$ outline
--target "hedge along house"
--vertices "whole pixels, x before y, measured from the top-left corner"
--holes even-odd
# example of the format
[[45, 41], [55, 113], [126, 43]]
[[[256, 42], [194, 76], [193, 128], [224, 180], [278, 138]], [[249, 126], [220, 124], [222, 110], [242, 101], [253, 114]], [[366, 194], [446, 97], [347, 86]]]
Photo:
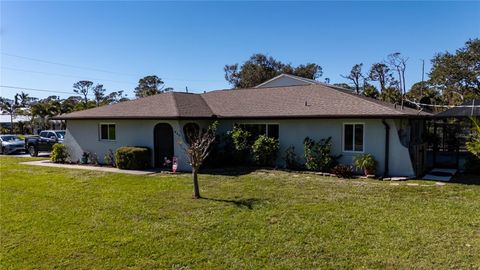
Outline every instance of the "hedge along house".
[[256, 135], [263, 134], [277, 138], [281, 147], [277, 164], [282, 167], [285, 163], [281, 158], [289, 146], [293, 146], [301, 163], [304, 155], [303, 142], [306, 136], [316, 140], [331, 137], [333, 155], [342, 155], [339, 162], [345, 164], [352, 164], [353, 159], [357, 154], [368, 153], [373, 154], [378, 162], [377, 175], [412, 176], [423, 170], [417, 164], [424, 164], [424, 160], [418, 160], [418, 147], [423, 129], [423, 119], [430, 116], [429, 114], [353, 94], [352, 92], [323, 84], [308, 83], [303, 85], [296, 85], [213, 91], [202, 94], [170, 92], [144, 98], [67, 114], [56, 117], [67, 121], [67, 133], [64, 141], [73, 160], [79, 160], [84, 152], [96, 153], [101, 163], [106, 152], [122, 146], [145, 146], [152, 149], [152, 167], [163, 167], [164, 158], [178, 157], [179, 162], [178, 169], [186, 171], [191, 170], [184, 152], [184, 128], [192, 122], [203, 128], [216, 119], [219, 123], [218, 133], [224, 133], [233, 129], [234, 125], [240, 125]]

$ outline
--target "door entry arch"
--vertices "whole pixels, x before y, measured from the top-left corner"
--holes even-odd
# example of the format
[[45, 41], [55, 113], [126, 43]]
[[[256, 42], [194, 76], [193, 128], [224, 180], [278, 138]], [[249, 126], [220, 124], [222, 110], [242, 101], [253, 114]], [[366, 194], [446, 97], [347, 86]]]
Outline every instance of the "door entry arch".
[[171, 168], [171, 164], [165, 164], [165, 158], [171, 161], [174, 155], [174, 142], [173, 129], [171, 125], [167, 123], [160, 123], [154, 126], [154, 163], [155, 167], [160, 168]]

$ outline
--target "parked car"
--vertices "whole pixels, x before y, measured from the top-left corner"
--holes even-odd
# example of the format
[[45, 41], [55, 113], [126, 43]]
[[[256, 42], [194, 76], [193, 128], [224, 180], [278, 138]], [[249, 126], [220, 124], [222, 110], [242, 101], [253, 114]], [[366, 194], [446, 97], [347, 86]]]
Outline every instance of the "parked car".
[[0, 150], [0, 154], [8, 154], [16, 152], [21, 152], [25, 151], [25, 143], [22, 139], [15, 135], [0, 135], [0, 145], [1, 143]]
[[40, 132], [38, 136], [32, 136], [25, 138], [25, 148], [29, 154], [33, 157], [38, 156], [38, 152], [50, 152], [54, 144], [59, 143], [63, 143], [65, 132], [64, 130], [46, 130]]

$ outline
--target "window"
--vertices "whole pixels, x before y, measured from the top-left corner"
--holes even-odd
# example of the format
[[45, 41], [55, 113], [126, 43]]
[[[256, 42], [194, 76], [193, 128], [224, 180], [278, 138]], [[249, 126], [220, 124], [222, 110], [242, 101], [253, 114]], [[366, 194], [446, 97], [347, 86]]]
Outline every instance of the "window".
[[116, 139], [116, 125], [114, 124], [100, 124], [99, 133], [100, 140], [110, 140], [112, 141]]
[[353, 124], [344, 124], [344, 128], [343, 135], [344, 133], [343, 141], [344, 139], [343, 145], [344, 151], [347, 152], [363, 152], [364, 150], [364, 124], [355, 123]]
[[253, 141], [257, 139], [260, 135], [266, 135], [269, 137], [277, 139], [279, 138], [279, 125], [277, 124], [238, 124], [238, 126], [242, 129], [247, 131], [252, 135], [250, 139]]

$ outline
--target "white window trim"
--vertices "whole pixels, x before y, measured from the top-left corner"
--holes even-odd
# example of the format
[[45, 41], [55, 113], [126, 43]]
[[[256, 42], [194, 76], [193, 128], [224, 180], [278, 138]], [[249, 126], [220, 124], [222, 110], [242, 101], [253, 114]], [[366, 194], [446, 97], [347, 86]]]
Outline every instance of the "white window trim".
[[[117, 134], [117, 125], [116, 123], [108, 122], [102, 122], [98, 124], [98, 140], [101, 141], [115, 142], [118, 135]], [[108, 125], [114, 125], [115, 127], [115, 140], [107, 139], [102, 139], [101, 136], [101, 126], [103, 125], [107, 125], [107, 133], [108, 131]], [[109, 135], [108, 133], [107, 135]]]
[[280, 124], [277, 122], [263, 122], [259, 123], [251, 122], [244, 122], [240, 123], [236, 122], [233, 125], [232, 130], [235, 126], [236, 125], [265, 125], [265, 127], [267, 138], [268, 136], [268, 125], [278, 125], [278, 136], [280, 139]]
[[[342, 152], [347, 153], [365, 153], [366, 139], [365, 134], [366, 126], [364, 122], [344, 122], [342, 128]], [[363, 125], [363, 138], [362, 151], [349, 150], [345, 150], [345, 127], [346, 125]], [[355, 126], [354, 126], [353, 131], [353, 149], [355, 149]]]

